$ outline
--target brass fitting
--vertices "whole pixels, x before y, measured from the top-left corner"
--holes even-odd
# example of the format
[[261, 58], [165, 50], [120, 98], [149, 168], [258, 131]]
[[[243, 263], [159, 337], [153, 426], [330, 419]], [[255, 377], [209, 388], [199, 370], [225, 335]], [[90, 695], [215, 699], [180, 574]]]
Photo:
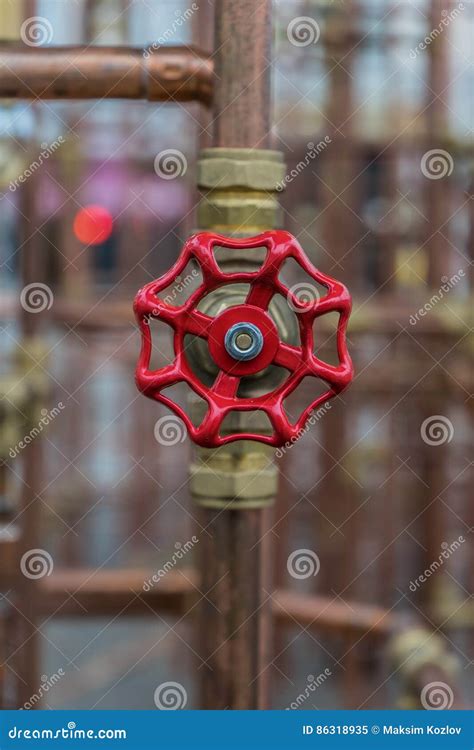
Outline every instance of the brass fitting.
[[[273, 448], [251, 441], [239, 441], [214, 450], [198, 448], [195, 458], [191, 465], [191, 490], [195, 503], [203, 507], [236, 510], [260, 508], [272, 504], [277, 491], [277, 471], [273, 461]], [[246, 413], [234, 412], [222, 433], [241, 431], [252, 429], [263, 434], [268, 431], [268, 425], [263, 412]]]
[[41, 337], [31, 336], [23, 339], [21, 346], [17, 350], [15, 360], [16, 366], [20, 372], [20, 376], [28, 391], [30, 407], [28, 411], [28, 415], [29, 419], [36, 419], [48, 396], [50, 387], [45, 367], [48, 351], [47, 343]]
[[443, 638], [435, 633], [423, 627], [415, 626], [395, 635], [389, 645], [389, 658], [401, 684], [399, 707], [405, 709], [416, 709], [420, 707], [420, 692], [423, 674], [434, 672], [443, 676], [445, 680], [450, 680], [453, 684], [457, 682], [459, 671], [459, 662], [455, 655], [450, 653]]
[[15, 457], [15, 448], [29, 430], [42, 417], [41, 408], [44, 404], [49, 390], [48, 380], [44, 371], [38, 364], [45, 356], [45, 345], [38, 339], [27, 339], [22, 342], [22, 346], [16, 351], [15, 366], [12, 373], [0, 379], [0, 459], [5, 460]]
[[24, 17], [25, 9], [25, 5], [24, 0], [17, 0], [17, 2], [13, 3], [8, 0], [0, 0], [0, 16], [2, 19], [0, 34], [1, 41], [16, 41], [20, 39], [20, 31]]
[[278, 184], [284, 179], [285, 165], [282, 152], [274, 150], [231, 148], [209, 148], [201, 151], [198, 163], [198, 187], [213, 190], [218, 189], [239, 188], [272, 192], [278, 189]]
[[281, 211], [277, 196], [285, 174], [285, 164], [281, 152], [268, 150], [248, 149], [211, 148], [202, 150], [198, 164], [198, 185], [203, 192], [203, 198], [198, 210], [198, 222], [201, 229], [210, 229], [223, 234], [235, 236], [250, 236], [281, 225]]
[[23, 416], [28, 407], [28, 387], [25, 381], [21, 382], [21, 377], [15, 377], [11, 376], [0, 379], [0, 460], [7, 460], [9, 453], [24, 435], [26, 424], [26, 420]]

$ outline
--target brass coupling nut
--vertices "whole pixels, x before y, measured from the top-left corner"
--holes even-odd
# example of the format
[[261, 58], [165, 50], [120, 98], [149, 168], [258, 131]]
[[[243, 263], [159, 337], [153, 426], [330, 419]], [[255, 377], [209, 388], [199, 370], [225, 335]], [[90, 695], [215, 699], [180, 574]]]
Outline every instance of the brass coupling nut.
[[204, 195], [198, 210], [198, 224], [201, 229], [210, 229], [226, 234], [242, 235], [257, 234], [270, 228], [275, 228], [281, 225], [281, 211], [277, 197], [284, 183], [285, 165], [282, 152], [274, 150], [231, 148], [210, 148], [202, 150], [198, 163], [198, 185]]
[[[194, 503], [202, 507], [226, 510], [240, 510], [262, 508], [272, 505], [277, 492], [278, 472], [273, 460], [273, 449], [269, 446], [243, 440], [228, 444], [217, 449], [198, 448], [196, 456], [191, 465], [190, 490]], [[256, 429], [262, 432], [268, 431], [268, 425], [262, 412], [233, 412], [223, 432], [242, 431], [249, 429]], [[193, 412], [197, 417], [202, 408], [201, 404], [194, 404]]]
[[278, 479], [276, 466], [272, 462], [271, 455], [251, 447], [247, 440], [246, 450], [241, 455], [239, 460], [229, 452], [218, 449], [213, 453], [221, 455], [216, 461], [214, 457], [207, 463], [202, 456], [191, 464], [190, 490], [195, 504], [202, 507], [226, 510], [239, 510], [263, 508], [272, 505], [277, 492]]

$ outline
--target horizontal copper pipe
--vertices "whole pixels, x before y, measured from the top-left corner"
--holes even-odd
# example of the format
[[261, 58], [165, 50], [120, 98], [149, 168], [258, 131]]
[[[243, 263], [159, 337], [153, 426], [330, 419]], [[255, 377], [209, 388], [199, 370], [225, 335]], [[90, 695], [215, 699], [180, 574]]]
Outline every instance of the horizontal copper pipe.
[[[153, 571], [143, 569], [113, 570], [69, 569], [55, 570], [52, 575], [41, 580], [41, 613], [45, 615], [66, 616], [80, 615], [86, 609], [92, 615], [118, 614], [126, 609], [127, 614], [145, 615], [153, 611], [165, 612], [181, 616], [193, 608], [197, 595], [199, 582], [195, 571], [189, 568], [181, 571], [171, 571], [156, 585], [152, 583], [144, 589], [143, 584], [151, 579]], [[391, 632], [397, 617], [381, 607], [352, 602], [346, 605], [323, 596], [306, 596], [292, 591], [278, 590], [273, 595], [272, 607], [274, 616], [280, 621], [292, 624], [296, 622], [306, 627], [310, 626], [326, 632], [353, 633], [362, 634], [370, 632], [372, 636], [386, 636]], [[74, 599], [69, 596], [68, 591], [74, 591]]]
[[198, 101], [210, 105], [213, 89], [213, 64], [206, 54], [192, 47], [163, 47], [147, 50], [123, 47], [93, 47], [89, 46], [29, 48], [15, 44], [1, 44], [0, 49], [0, 98], [37, 99], [100, 99], [105, 98], [128, 99], [143, 99], [151, 101]]
[[369, 634], [373, 636], [387, 636], [395, 625], [397, 620], [396, 615], [381, 607], [353, 601], [346, 602], [340, 601], [320, 595], [306, 595], [288, 590], [281, 589], [274, 592], [272, 599], [272, 605], [274, 616], [283, 622], [290, 624], [295, 622], [307, 628], [312, 627], [323, 631], [347, 634], [355, 633], [360, 635]]

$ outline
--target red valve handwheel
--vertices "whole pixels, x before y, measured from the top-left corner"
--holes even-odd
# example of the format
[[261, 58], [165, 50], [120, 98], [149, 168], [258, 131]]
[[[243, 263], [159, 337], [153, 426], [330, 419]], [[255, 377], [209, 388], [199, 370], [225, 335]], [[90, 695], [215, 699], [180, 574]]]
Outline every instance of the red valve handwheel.
[[[267, 231], [253, 238], [233, 239], [205, 232], [194, 235], [187, 241], [177, 262], [165, 275], [140, 289], [135, 299], [134, 308], [142, 336], [142, 346], [136, 371], [136, 382], [139, 390], [149, 397], [167, 405], [184, 421], [193, 441], [204, 447], [216, 447], [240, 439], [250, 439], [277, 446], [296, 438], [314, 409], [343, 390], [353, 378], [353, 366], [346, 346], [345, 335], [352, 300], [344, 285], [319, 271], [311, 263], [295, 238], [286, 231]], [[315, 318], [333, 311], [340, 313], [337, 334], [338, 366], [327, 364], [314, 355], [313, 322]], [[267, 256], [258, 271], [223, 273], [217, 264], [214, 252], [215, 246], [227, 248], [267, 248]], [[187, 361], [184, 340], [185, 334], [193, 334], [207, 340], [210, 354], [220, 370], [212, 386], [208, 388], [191, 369]], [[279, 275], [282, 265], [287, 258], [295, 259], [309, 276], [328, 290], [327, 294], [308, 303], [304, 302], [280, 280]], [[241, 398], [236, 395], [241, 377], [257, 373], [271, 364], [278, 365], [289, 370], [288, 378], [271, 393], [253, 398]], [[203, 297], [223, 284], [250, 283], [250, 290], [244, 303], [226, 309], [214, 318], [197, 310], [197, 306]], [[282, 402], [307, 375], [326, 381], [328, 389], [307, 407], [295, 424], [290, 423]], [[242, 411], [264, 410], [273, 425], [273, 434], [239, 433], [221, 436], [219, 432], [225, 416], [233, 410]], [[152, 341], [149, 323], [151, 317], [167, 323], [174, 329], [175, 362], [154, 371], [149, 369], [152, 347]], [[182, 306], [172, 307], [157, 295], [165, 289], [181, 274], [192, 258], [200, 265], [203, 281]], [[298, 320], [301, 346], [292, 346], [280, 340], [277, 328], [267, 311], [274, 294], [283, 294]], [[179, 382], [185, 382], [208, 403], [208, 411], [201, 424], [196, 427], [182, 408], [160, 391]], [[234, 348], [240, 332], [242, 342], [255, 349]], [[255, 350], [253, 357], [244, 358]], [[235, 351], [241, 352], [238, 359]]]

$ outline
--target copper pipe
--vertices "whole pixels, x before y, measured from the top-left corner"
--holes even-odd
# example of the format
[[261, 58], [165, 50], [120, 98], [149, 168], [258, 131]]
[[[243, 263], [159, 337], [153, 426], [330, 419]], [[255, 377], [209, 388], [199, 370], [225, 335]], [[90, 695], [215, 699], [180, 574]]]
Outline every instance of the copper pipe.
[[[428, 283], [432, 289], [438, 289], [444, 275], [448, 276], [453, 258], [451, 240], [451, 213], [452, 185], [449, 179], [452, 169], [449, 170], [450, 144], [445, 141], [450, 115], [448, 106], [443, 99], [443, 94], [448, 90], [449, 76], [448, 58], [449, 53], [448, 44], [441, 34], [437, 44], [429, 46], [426, 95], [427, 99], [424, 112], [427, 134], [427, 139], [423, 152], [427, 155], [431, 149], [440, 152], [443, 165], [446, 169], [445, 179], [425, 179], [425, 206], [424, 213], [426, 220], [425, 226], [426, 248], [429, 260]], [[430, 1], [429, 28], [437, 28], [443, 17], [442, 9], [435, 0]], [[430, 177], [430, 158], [424, 167]]]
[[[271, 661], [272, 639], [271, 604], [268, 593], [272, 590], [271, 534], [266, 533], [270, 526], [270, 510], [264, 508], [225, 510], [201, 508], [200, 523], [207, 533], [202, 535], [199, 547], [202, 587], [206, 594], [200, 605], [199, 652], [206, 663], [202, 668], [200, 709], [263, 709], [268, 707], [269, 673], [266, 667]], [[271, 124], [270, 93], [270, 59], [273, 33], [271, 0], [216, 0], [215, 5], [215, 92], [213, 102], [213, 128], [212, 147], [254, 149], [269, 149]]]
[[145, 99], [151, 101], [198, 101], [208, 106], [211, 101], [213, 89], [213, 64], [207, 55], [196, 48], [179, 46], [142, 49], [122, 47], [94, 47], [82, 46], [66, 47], [28, 48], [19, 45], [1, 44], [0, 49], [0, 97], [27, 99], [99, 99], [106, 98], [129, 99]]
[[261, 0], [257, 3], [252, 0], [220, 0], [216, 3], [215, 26], [215, 57], [218, 76], [215, 83], [214, 112], [214, 140], [212, 145], [216, 147], [269, 148], [271, 124], [270, 86], [272, 34], [272, 6], [270, 0]]

